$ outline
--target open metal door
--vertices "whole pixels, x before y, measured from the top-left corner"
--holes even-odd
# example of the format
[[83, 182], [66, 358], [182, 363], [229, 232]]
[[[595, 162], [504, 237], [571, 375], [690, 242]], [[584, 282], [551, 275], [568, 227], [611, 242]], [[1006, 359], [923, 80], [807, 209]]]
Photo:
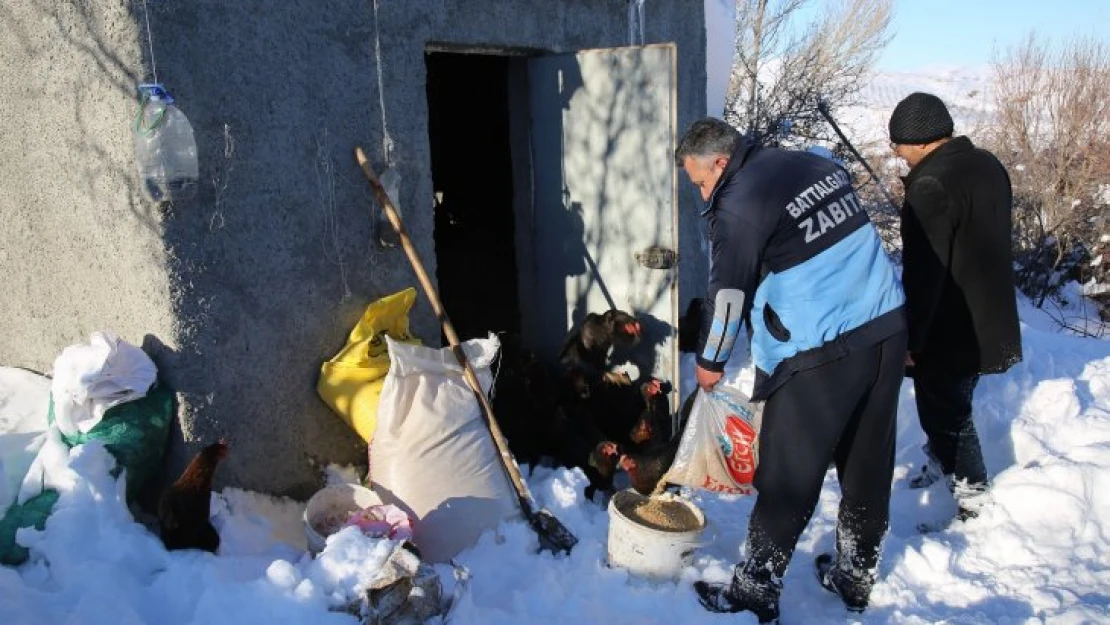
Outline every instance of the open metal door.
[[533, 170], [533, 222], [536, 283], [532, 287], [534, 298], [529, 338], [544, 354], [557, 355], [566, 331], [590, 312], [603, 312], [613, 306], [636, 314], [644, 329], [644, 342], [634, 353], [621, 355], [637, 366], [638, 373], [672, 381], [678, 390], [677, 320], [677, 267], [678, 223], [674, 153], [676, 137], [676, 50], [673, 43], [542, 56], [530, 60], [529, 73]]

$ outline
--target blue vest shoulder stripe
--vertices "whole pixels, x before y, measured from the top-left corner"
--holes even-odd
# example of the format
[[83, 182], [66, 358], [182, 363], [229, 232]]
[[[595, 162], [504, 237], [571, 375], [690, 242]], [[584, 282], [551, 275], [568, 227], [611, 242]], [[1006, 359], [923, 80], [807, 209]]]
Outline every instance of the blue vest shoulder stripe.
[[[832, 246], [802, 263], [778, 273], [769, 273], [756, 291], [751, 318], [753, 327], [752, 352], [754, 363], [761, 370], [771, 373], [784, 361], [800, 352], [819, 347], [843, 334], [903, 305], [904, 296], [893, 266], [883, 250], [880, 239], [872, 226], [868, 223]], [[767, 327], [764, 310], [768, 306], [773, 310], [786, 332], [779, 332], [781, 338], [776, 338]]]

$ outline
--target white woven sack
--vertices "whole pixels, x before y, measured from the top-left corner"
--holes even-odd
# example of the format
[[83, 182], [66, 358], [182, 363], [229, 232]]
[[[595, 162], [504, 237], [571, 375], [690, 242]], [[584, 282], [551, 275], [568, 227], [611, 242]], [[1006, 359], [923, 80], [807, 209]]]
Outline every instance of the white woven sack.
[[[463, 378], [462, 369], [449, 348], [437, 349], [396, 342], [387, 337], [391, 364], [381, 392], [377, 427], [371, 442], [370, 471], [372, 487], [385, 503], [392, 503], [404, 509], [414, 521], [414, 540], [426, 562], [445, 562], [474, 543], [484, 531], [495, 528], [501, 521], [520, 515], [516, 495], [499, 460], [499, 454], [483, 419], [479, 404]], [[489, 368], [500, 346], [495, 335], [463, 342], [463, 348], [487, 393], [492, 381]]]

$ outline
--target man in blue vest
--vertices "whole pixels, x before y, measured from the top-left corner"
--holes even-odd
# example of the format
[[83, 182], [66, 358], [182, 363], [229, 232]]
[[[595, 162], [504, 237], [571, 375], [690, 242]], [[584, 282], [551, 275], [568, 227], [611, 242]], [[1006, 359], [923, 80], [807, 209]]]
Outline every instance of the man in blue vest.
[[762, 623], [777, 620], [782, 579], [797, 542], [814, 511], [828, 466], [834, 461], [842, 491], [835, 554], [821, 554], [816, 562], [821, 585], [840, 596], [850, 610], [861, 611], [867, 606], [883, 538], [888, 527], [898, 399], [907, 343], [902, 288], [879, 238], [850, 183], [849, 174], [835, 162], [812, 153], [761, 147], [719, 119], [709, 118], [694, 123], [680, 143], [675, 156], [703, 197], [711, 247], [710, 275], [697, 351], [697, 385], [706, 392], [719, 383], [744, 319], [750, 322], [752, 356], [757, 370], [753, 400], [766, 400], [759, 439], [759, 464], [753, 481], [758, 493], [749, 524], [745, 560], [736, 566], [730, 584], [695, 583], [701, 604], [715, 612], [752, 611]]

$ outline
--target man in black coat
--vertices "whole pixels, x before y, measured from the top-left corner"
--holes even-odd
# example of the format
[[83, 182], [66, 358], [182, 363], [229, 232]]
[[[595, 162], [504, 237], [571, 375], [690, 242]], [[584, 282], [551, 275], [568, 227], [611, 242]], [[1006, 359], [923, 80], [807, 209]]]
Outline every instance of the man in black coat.
[[913, 93], [896, 105], [889, 122], [890, 141], [895, 154], [906, 161], [911, 170], [904, 179], [905, 201], [902, 209], [903, 277], [909, 327], [908, 373], [913, 377], [920, 423], [927, 436], [926, 465], [910, 481], [911, 488], [925, 488], [944, 476], [958, 503], [960, 520], [974, 517], [985, 500], [988, 478], [972, 414], [972, 396], [980, 375], [1003, 372], [1022, 359], [1011, 247], [1012, 194], [1009, 176], [1001, 163], [988, 151], [975, 147], [966, 136], [953, 137], [953, 121], [944, 103], [933, 94]]

